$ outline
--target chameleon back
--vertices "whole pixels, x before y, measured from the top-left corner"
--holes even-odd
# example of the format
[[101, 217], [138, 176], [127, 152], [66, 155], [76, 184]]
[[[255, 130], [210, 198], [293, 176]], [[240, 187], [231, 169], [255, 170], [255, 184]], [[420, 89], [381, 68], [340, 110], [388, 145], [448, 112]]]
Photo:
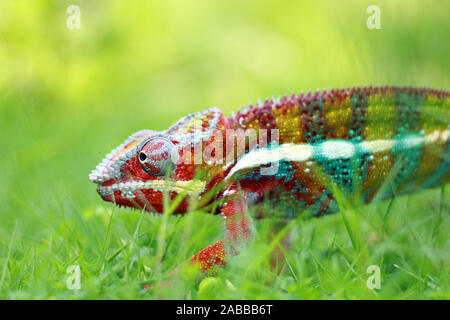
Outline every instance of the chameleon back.
[[269, 100], [241, 111], [229, 119], [231, 129], [278, 129], [279, 139], [279, 150], [298, 150], [298, 146], [306, 146], [312, 152], [311, 156], [303, 161], [295, 161], [287, 154], [280, 163], [277, 173], [272, 177], [263, 177], [257, 167], [250, 170], [241, 170], [240, 183], [260, 181], [279, 184], [271, 193], [271, 198], [279, 199], [285, 197], [293, 199], [302, 207], [315, 206], [318, 213], [336, 210], [330, 182], [350, 194], [358, 191], [366, 202], [371, 201], [383, 185], [390, 184], [379, 198], [384, 198], [401, 193], [407, 193], [449, 182], [449, 160], [450, 152], [448, 140], [449, 134], [450, 105], [448, 92], [428, 89], [390, 87], [376, 88], [369, 87], [326, 91]]

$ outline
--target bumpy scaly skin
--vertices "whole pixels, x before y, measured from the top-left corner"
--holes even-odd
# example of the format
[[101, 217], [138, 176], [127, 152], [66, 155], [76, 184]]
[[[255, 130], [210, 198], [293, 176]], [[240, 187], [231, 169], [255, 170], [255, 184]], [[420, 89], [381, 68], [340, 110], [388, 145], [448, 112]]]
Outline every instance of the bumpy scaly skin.
[[[145, 130], [135, 133], [105, 158], [90, 175], [90, 180], [98, 184], [97, 190], [103, 199], [119, 205], [159, 212], [163, 212], [163, 194], [165, 189], [173, 200], [180, 192], [186, 196], [174, 213], [185, 213], [188, 208], [188, 197], [204, 197], [211, 188], [224, 185], [216, 196], [203, 205], [220, 198], [224, 199], [220, 212], [223, 217], [226, 231], [223, 239], [199, 252], [192, 258], [205, 270], [224, 263], [227, 255], [237, 254], [253, 235], [252, 223], [246, 212], [247, 207], [263, 201], [286, 204], [285, 217], [294, 217], [306, 207], [317, 215], [338, 210], [329, 181], [347, 194], [360, 193], [366, 202], [370, 202], [388, 178], [391, 186], [379, 198], [389, 197], [394, 193], [406, 193], [448, 182], [449, 178], [449, 131], [450, 107], [449, 92], [429, 89], [385, 87], [334, 90], [288, 96], [269, 100], [247, 108], [228, 118], [218, 109], [214, 108], [187, 116], [164, 132]], [[233, 144], [228, 145], [230, 134], [249, 129], [256, 129], [256, 143], [247, 142], [246, 148], [240, 149]], [[262, 169], [276, 168], [268, 174]], [[194, 179], [201, 172], [200, 179]]]

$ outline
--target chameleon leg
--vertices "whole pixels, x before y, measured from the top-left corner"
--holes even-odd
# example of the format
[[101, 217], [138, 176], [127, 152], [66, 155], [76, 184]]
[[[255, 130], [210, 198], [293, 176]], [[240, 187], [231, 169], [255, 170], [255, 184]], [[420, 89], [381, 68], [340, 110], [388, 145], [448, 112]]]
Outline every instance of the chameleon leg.
[[192, 257], [190, 261], [193, 263], [198, 263], [202, 271], [207, 271], [212, 269], [216, 266], [221, 265], [225, 265], [225, 250], [223, 240], [221, 240], [211, 245], [200, 251]]
[[233, 184], [226, 190], [224, 194], [229, 196], [229, 200], [221, 207], [221, 216], [223, 217], [225, 229], [225, 235], [224, 239], [219, 241], [197, 253], [191, 260], [191, 262], [200, 264], [200, 268], [204, 271], [210, 270], [217, 265], [224, 265], [226, 262], [226, 257], [229, 255], [234, 255], [238, 254], [241, 248], [247, 245], [253, 236], [253, 226], [250, 218], [247, 213], [247, 200], [238, 191], [236, 184]]

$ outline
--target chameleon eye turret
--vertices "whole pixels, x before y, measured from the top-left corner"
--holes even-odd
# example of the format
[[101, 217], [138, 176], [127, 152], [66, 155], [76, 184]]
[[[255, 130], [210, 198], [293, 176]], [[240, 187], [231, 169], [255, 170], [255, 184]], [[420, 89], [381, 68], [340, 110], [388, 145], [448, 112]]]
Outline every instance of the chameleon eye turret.
[[[169, 168], [171, 163], [171, 156], [174, 149], [173, 143], [169, 140], [163, 137], [155, 137], [147, 141], [142, 148], [139, 153], [138, 159], [142, 169], [147, 173], [154, 176], [164, 176]], [[173, 169], [173, 163], [172, 166]]]

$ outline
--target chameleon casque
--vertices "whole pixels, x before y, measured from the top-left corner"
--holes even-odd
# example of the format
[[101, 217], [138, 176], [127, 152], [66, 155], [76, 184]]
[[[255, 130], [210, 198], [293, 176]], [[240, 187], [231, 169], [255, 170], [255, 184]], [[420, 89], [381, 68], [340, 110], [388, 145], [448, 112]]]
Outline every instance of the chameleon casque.
[[316, 215], [339, 210], [327, 179], [346, 193], [351, 195], [358, 191], [365, 202], [370, 202], [389, 177], [391, 186], [381, 198], [387, 198], [394, 194], [407, 193], [449, 182], [449, 131], [450, 107], [448, 91], [406, 87], [366, 87], [331, 90], [269, 99], [246, 108], [228, 118], [216, 107], [186, 116], [165, 131], [142, 130], [130, 136], [125, 142], [110, 152], [88, 177], [97, 184], [97, 191], [103, 199], [119, 205], [149, 211], [163, 212], [163, 200], [165, 191], [173, 201], [178, 194], [184, 195], [174, 212], [180, 214], [187, 212], [190, 198], [200, 199], [213, 190], [214, 196], [203, 202], [204, 206], [217, 201], [221, 203], [217, 211], [223, 217], [225, 230], [223, 239], [198, 252], [190, 261], [199, 263], [202, 270], [208, 270], [217, 265], [225, 264], [227, 256], [235, 255], [254, 235], [252, 220], [248, 215], [247, 208], [266, 201], [293, 204], [285, 212], [287, 217], [294, 217], [307, 208]]

